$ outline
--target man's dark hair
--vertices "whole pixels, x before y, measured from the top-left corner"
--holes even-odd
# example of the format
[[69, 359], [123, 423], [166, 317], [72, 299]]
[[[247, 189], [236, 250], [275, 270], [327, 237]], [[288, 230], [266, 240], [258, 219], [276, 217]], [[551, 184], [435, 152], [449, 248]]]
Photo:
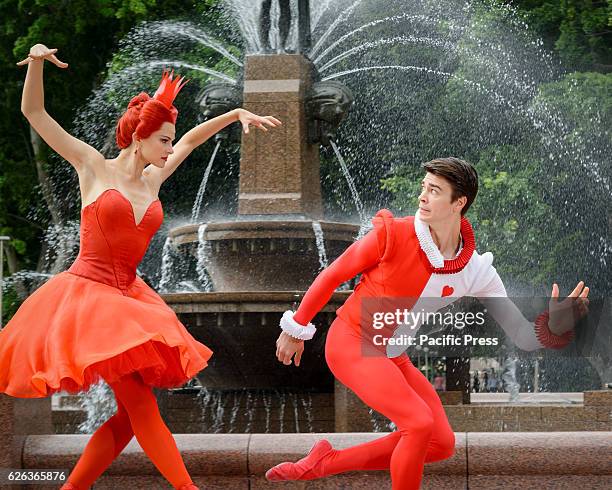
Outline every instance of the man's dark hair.
[[438, 158], [422, 164], [425, 171], [444, 178], [451, 184], [452, 190], [451, 202], [455, 201], [460, 197], [465, 196], [468, 200], [460, 212], [463, 217], [475, 199], [478, 191], [478, 176], [475, 168], [469, 163], [463, 160], [451, 156], [446, 158]]

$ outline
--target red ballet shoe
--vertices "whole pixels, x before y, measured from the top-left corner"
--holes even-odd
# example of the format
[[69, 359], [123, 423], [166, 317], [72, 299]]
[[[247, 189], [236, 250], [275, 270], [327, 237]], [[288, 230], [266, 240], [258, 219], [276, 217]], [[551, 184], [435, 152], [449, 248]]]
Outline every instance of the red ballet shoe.
[[77, 486], [68, 481], [59, 489], [61, 490], [81, 490]]
[[196, 487], [193, 483], [189, 483], [189, 484], [182, 485], [182, 486], [177, 489], [179, 490], [199, 490], [197, 486]]
[[307, 455], [295, 463], [285, 462], [275, 466], [267, 471], [265, 476], [268, 481], [305, 480], [311, 480], [325, 476], [322, 470], [321, 464], [334, 449], [328, 441], [324, 439], [315, 443]]

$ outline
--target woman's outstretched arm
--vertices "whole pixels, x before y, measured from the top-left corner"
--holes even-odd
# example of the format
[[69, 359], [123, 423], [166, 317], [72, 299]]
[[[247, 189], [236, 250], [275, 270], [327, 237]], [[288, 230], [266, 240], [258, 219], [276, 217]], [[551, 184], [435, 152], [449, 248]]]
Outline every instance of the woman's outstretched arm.
[[266, 125], [272, 127], [280, 126], [281, 122], [277, 119], [271, 116], [259, 116], [242, 109], [235, 109], [222, 115], [200, 124], [188, 131], [177, 143], [174, 147], [174, 153], [169, 156], [165, 166], [162, 168], [151, 166], [145, 171], [160, 185], [171, 175], [193, 150], [205, 142], [217, 133], [229, 125], [235, 122], [240, 121], [243, 127], [245, 135], [249, 133], [249, 126], [253, 125], [267, 132]]
[[103, 155], [89, 145], [72, 136], [67, 132], [46, 112], [44, 104], [43, 71], [44, 60], [47, 59], [60, 68], [67, 68], [67, 64], [60, 61], [55, 55], [56, 49], [50, 49], [41, 44], [36, 44], [30, 50], [29, 57], [16, 64], [20, 66], [27, 64], [28, 68], [22, 94], [21, 111], [34, 129], [49, 146], [70, 163], [79, 171], [85, 164], [94, 164], [105, 159]]

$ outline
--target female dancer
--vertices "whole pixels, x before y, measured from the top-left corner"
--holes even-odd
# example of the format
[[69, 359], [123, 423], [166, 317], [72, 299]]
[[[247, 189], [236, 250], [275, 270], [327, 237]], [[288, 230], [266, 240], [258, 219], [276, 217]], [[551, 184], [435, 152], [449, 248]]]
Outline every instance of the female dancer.
[[339, 258], [320, 274], [308, 290], [295, 314], [287, 310], [281, 321], [282, 332], [277, 341], [277, 357], [282, 363], [299, 365], [304, 348], [303, 341], [311, 338], [316, 330], [310, 321], [328, 301], [337, 286], [362, 272], [360, 282], [338, 313], [327, 334], [325, 354], [328, 365], [336, 378], [350, 389], [366, 404], [394, 422], [398, 430], [376, 440], [342, 450], [335, 450], [326, 439], [317, 442], [306, 457], [295, 463], [281, 463], [265, 473], [268, 481], [309, 480], [354, 470], [390, 470], [393, 490], [419, 489], [424, 463], [439, 461], [453, 456], [455, 439], [440, 400], [433, 387], [401, 349], [398, 355], [379, 347], [371, 333], [371, 309], [374, 304], [383, 305], [386, 297], [394, 305], [392, 298], [411, 298], [414, 310], [433, 298], [438, 309], [465, 295], [487, 298], [497, 297], [485, 306], [519, 348], [529, 351], [545, 347], [562, 348], [573, 339], [573, 317], [562, 312], [575, 301], [579, 316], [586, 314], [588, 290], [581, 281], [566, 300], [558, 304], [559, 288], [554, 284], [548, 312], [541, 314], [533, 324], [527, 322], [510, 300], [494, 267], [491, 253], [480, 255], [476, 252], [472, 227], [464, 215], [476, 196], [478, 183], [476, 171], [469, 163], [454, 158], [443, 158], [426, 163], [418, 211], [415, 217], [395, 218], [386, 210], [379, 211], [373, 221], [374, 229], [347, 249]]
[[67, 490], [86, 490], [99, 477], [134, 436], [164, 477], [177, 489], [197, 490], [186, 469], [171, 433], [162, 420], [151, 387], [180, 387], [205, 367], [213, 351], [194, 339], [163, 300], [136, 275], [136, 270], [163, 218], [161, 202], [156, 197], [162, 184], [197, 146], [234, 121], [240, 121], [246, 134], [250, 125], [266, 130], [281, 124], [272, 116], [261, 117], [238, 109], [199, 125], [187, 132], [173, 148], [177, 111], [172, 102], [184, 83], [166, 72], [154, 97], [141, 93], [132, 99], [116, 126], [116, 138], [120, 151], [116, 158], [107, 160], [98, 151], [67, 133], [44, 109], [43, 64], [46, 58], [62, 69], [68, 67], [53, 54], [58, 51], [37, 43], [20, 65], [28, 64], [22, 99], [22, 111], [38, 134], [77, 170], [83, 205], [81, 219], [81, 246], [78, 257], [69, 269], [53, 277], [26, 300], [0, 334], [0, 391], [15, 397], [45, 397], [62, 390], [76, 394], [103, 378], [115, 393], [118, 411], [94, 433], [63, 488]]

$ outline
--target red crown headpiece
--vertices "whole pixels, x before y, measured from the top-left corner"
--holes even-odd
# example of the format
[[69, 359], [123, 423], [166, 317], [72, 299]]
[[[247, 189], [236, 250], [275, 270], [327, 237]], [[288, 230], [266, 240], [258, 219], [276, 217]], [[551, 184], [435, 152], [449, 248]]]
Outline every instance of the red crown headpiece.
[[174, 99], [182, 88], [187, 82], [184, 77], [179, 76], [175, 79], [173, 79], [174, 73], [174, 69], [170, 72], [164, 69], [159, 86], [153, 97], [155, 99], [163, 103], [168, 109], [172, 108]]

